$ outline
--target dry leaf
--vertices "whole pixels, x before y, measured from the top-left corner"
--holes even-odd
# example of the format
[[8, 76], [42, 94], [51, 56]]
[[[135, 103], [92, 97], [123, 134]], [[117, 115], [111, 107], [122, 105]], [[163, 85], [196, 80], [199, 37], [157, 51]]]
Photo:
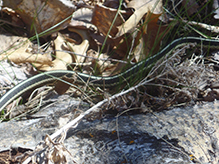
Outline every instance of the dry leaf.
[[117, 32], [116, 37], [119, 37], [125, 34], [130, 32], [135, 29], [137, 25], [144, 15], [149, 11], [153, 11], [153, 13], [157, 13], [161, 14], [162, 12], [162, 6], [163, 8], [162, 1], [160, 0], [150, 0], [138, 1], [134, 0], [129, 3], [129, 7], [132, 7], [136, 9], [134, 13], [132, 15], [125, 23], [120, 26], [118, 26], [118, 34]]
[[35, 64], [35, 66], [39, 69], [44, 71], [59, 70], [67, 70], [67, 64], [73, 63], [72, 62], [72, 56], [70, 54], [63, 51], [62, 47], [65, 41], [63, 37], [62, 37], [60, 33], [58, 33], [58, 35], [54, 42], [55, 46], [56, 54], [55, 60], [52, 61], [52, 64], [48, 65], [49, 64], [44, 64], [38, 65], [40, 64]]
[[162, 6], [163, 8], [162, 0], [131, 0], [127, 5], [127, 7], [131, 8], [135, 8], [133, 9], [138, 10], [143, 7], [144, 9], [144, 6], [147, 6], [146, 12], [150, 10], [152, 13], [157, 14], [161, 14], [163, 11]]
[[79, 27], [83, 28], [87, 28], [86, 29], [92, 28], [96, 30], [96, 27], [92, 24], [91, 23], [92, 18], [93, 10], [86, 8], [81, 8], [77, 10], [73, 13], [72, 18], [70, 22], [68, 27], [81, 28]]
[[[93, 12], [92, 22], [104, 36], [106, 36], [111, 26], [115, 16], [117, 12], [117, 9], [113, 9], [102, 6], [96, 5]], [[110, 36], [114, 36], [116, 35], [118, 31], [116, 27], [117, 26], [121, 25], [124, 22], [120, 15], [118, 15], [118, 17], [116, 19], [115, 23], [114, 23], [112, 28], [110, 32]]]
[[215, 13], [214, 17], [215, 19], [219, 19], [219, 7], [218, 0], [214, 0], [213, 7], [212, 5], [213, 9], [215, 9], [214, 13]]
[[[89, 46], [90, 36], [88, 35], [88, 31], [86, 30], [73, 28], [71, 27], [68, 28], [69, 31], [77, 33], [82, 39], [82, 43], [79, 45], [74, 44], [74, 46], [72, 43], [68, 43], [69, 48], [70, 46], [71, 51], [73, 51], [76, 55], [74, 56], [75, 60], [76, 63], [78, 64], [82, 64], [84, 62], [86, 54], [87, 51]], [[80, 56], [76, 54], [84, 55], [82, 56]]]
[[[144, 31], [143, 39], [144, 41], [144, 51], [143, 55], [145, 55], [146, 56], [142, 56], [141, 60], [146, 58], [150, 51], [153, 55], [154, 54], [159, 51], [160, 43], [165, 35], [169, 30], [166, 29], [171, 27], [170, 26], [162, 25], [157, 24], [159, 17], [162, 14], [153, 14], [149, 12], [148, 12], [146, 16], [145, 17], [145, 22], [143, 26], [142, 27], [142, 31]], [[142, 34], [139, 33], [140, 37]], [[152, 53], [151, 51], [152, 49]]]
[[30, 48], [32, 44], [27, 38], [21, 38], [19, 42], [15, 43], [17, 44], [12, 46], [14, 47], [7, 50], [3, 51], [5, 52], [1, 54], [0, 59], [1, 60], [8, 59], [13, 62], [16, 63], [25, 63], [27, 62], [37, 64], [41, 64], [39, 65], [46, 64], [51, 65], [51, 61], [47, 53], [41, 54], [36, 54], [38, 53], [33, 54], [30, 49]]
[[[44, 65], [39, 66], [41, 67], [37, 67], [41, 70], [47, 71], [56, 70], [67, 70], [67, 66], [75, 61], [75, 63], [80, 65], [84, 62], [87, 50], [89, 46], [89, 37], [87, 33], [87, 30], [78, 29], [70, 27], [68, 28], [69, 32], [74, 32], [78, 34], [81, 38], [82, 41], [83, 42], [78, 45], [73, 43], [74, 42], [68, 42], [72, 39], [71, 38], [67, 38], [69, 39], [63, 37], [62, 34], [58, 33], [58, 35], [54, 42], [55, 46], [56, 53], [55, 60], [52, 61], [52, 66]], [[64, 51], [66, 50], [71, 51], [76, 55], [72, 55], [69, 53]]]
[[[15, 1], [13, 0], [6, 0], [3, 5], [12, 9], [17, 13], [18, 13], [26, 25], [28, 30], [31, 30], [31, 34], [35, 34], [35, 32], [32, 27], [33, 27], [33, 24], [36, 28], [36, 31], [39, 33], [48, 29], [53, 26], [62, 21], [69, 16], [76, 10], [76, 6], [75, 6], [71, 3], [67, 1], [53, 0], [20, 0], [15, 3]], [[58, 27], [62, 28], [67, 26], [63, 24]], [[65, 22], [68, 23], [70, 22]]]
[[118, 9], [119, 7], [119, 1], [117, 0], [109, 0], [105, 1], [103, 5], [110, 8]]
[[[88, 50], [87, 55], [90, 58], [86, 58], [85, 63], [87, 64], [83, 66], [83, 69], [84, 73], [90, 74], [92, 72], [97, 75], [105, 76], [109, 76], [108, 71], [106, 74], [106, 70], [110, 68], [113, 64], [112, 65], [110, 61], [102, 60], [100, 59], [107, 59], [108, 57], [108, 55], [103, 53], [100, 54], [92, 50]], [[100, 60], [97, 60], [98, 59]]]
[[[6, 23], [9, 23], [14, 26], [16, 27], [20, 27], [20, 28], [24, 27], [24, 23], [19, 16], [15, 11], [7, 7], [3, 7], [1, 11], [6, 13], [10, 16], [10, 20], [8, 20], [7, 16], [6, 18], [8, 22]], [[0, 21], [3, 21], [4, 18], [0, 18], [3, 19]]]
[[131, 46], [132, 48], [133, 41], [132, 41], [133, 39], [131, 35], [125, 35], [127, 36], [118, 37], [120, 38], [112, 39], [113, 44], [112, 42], [113, 48], [115, 53], [117, 53], [117, 59], [119, 59], [122, 60], [120, 59], [126, 60], [126, 59], [128, 56], [130, 52], [129, 53]]

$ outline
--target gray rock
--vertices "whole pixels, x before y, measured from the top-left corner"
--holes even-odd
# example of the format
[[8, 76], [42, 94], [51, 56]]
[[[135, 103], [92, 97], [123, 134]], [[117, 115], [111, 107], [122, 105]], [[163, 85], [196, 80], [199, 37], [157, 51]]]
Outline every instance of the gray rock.
[[[214, 103], [206, 103], [202, 105], [195, 105], [194, 107], [178, 108], [166, 111], [143, 114], [116, 117], [112, 116], [91, 122], [86, 120], [81, 121], [77, 127], [70, 129], [64, 142], [65, 147], [71, 154], [74, 160], [79, 163], [120, 163], [124, 162], [131, 163], [192, 163], [195, 161], [199, 163], [209, 163], [207, 162], [217, 163], [219, 150], [218, 145], [218, 110], [219, 104], [216, 100]], [[0, 150], [19, 147], [33, 149], [44, 138], [46, 134], [51, 134], [68, 122], [73, 119], [74, 115], [73, 109], [80, 106], [78, 102], [71, 98], [66, 96], [60, 96], [58, 102], [48, 107], [50, 112], [46, 117], [46, 113], [42, 114], [42, 118], [18, 121], [12, 121], [0, 123], [0, 138], [1, 136]], [[81, 109], [87, 110], [87, 104], [82, 103]], [[41, 117], [38, 113], [36, 116]], [[41, 112], [45, 109], [42, 108]]]

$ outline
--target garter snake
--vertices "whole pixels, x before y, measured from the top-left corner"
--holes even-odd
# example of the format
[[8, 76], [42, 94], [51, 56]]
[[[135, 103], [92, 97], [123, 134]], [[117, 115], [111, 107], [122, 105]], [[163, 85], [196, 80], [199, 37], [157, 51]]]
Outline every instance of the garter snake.
[[27, 91], [38, 86], [57, 80], [64, 76], [71, 78], [73, 76], [77, 76], [77, 81], [75, 82], [88, 82], [89, 80], [89, 85], [99, 86], [112, 87], [117, 85], [120, 83], [127, 81], [131, 81], [131, 79], [135, 78], [140, 73], [144, 72], [151, 65], [159, 59], [170, 53], [174, 49], [180, 46], [185, 45], [189, 43], [195, 43], [199, 45], [207, 46], [209, 48], [215, 48], [219, 49], [219, 40], [207, 39], [195, 37], [187, 37], [185, 38], [180, 38], [175, 40], [164, 48], [161, 51], [154, 55], [134, 65], [130, 68], [123, 72], [116, 75], [107, 77], [103, 77], [88, 75], [83, 73], [66, 70], [52, 71], [51, 71], [36, 75], [20, 83], [13, 88], [5, 94], [0, 98], [0, 111], [1, 111], [11, 102], [16, 98], [20, 96]]

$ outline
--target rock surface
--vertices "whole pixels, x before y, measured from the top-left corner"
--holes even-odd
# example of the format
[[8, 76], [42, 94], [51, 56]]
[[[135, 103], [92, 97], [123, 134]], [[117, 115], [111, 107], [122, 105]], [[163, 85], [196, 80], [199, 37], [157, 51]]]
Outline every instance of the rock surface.
[[[192, 163], [196, 161], [198, 163], [218, 163], [218, 129], [219, 101], [212, 103], [207, 103], [200, 105], [196, 105], [193, 107], [181, 108], [177, 108], [167, 111], [144, 114], [132, 115], [128, 116], [126, 115], [118, 117], [112, 116], [91, 122], [86, 120], [81, 121], [77, 127], [70, 129], [64, 142], [65, 147], [71, 154], [73, 160], [79, 163], [120, 163], [124, 162], [131, 163]], [[0, 134], [1, 139], [0, 148], [1, 151], [17, 147], [32, 149], [44, 138], [46, 134], [51, 134], [64, 125], [74, 117], [73, 110], [78, 106], [85, 110], [89, 107], [83, 103], [80, 106], [78, 101], [65, 95], [58, 97], [57, 102], [52, 105], [48, 108], [42, 108], [41, 113], [37, 113], [38, 118], [20, 121], [12, 121], [0, 123]]]

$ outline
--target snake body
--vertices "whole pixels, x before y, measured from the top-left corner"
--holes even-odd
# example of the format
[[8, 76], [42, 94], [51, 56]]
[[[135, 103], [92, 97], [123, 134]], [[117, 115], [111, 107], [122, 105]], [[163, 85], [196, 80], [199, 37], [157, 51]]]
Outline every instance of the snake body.
[[219, 40], [199, 38], [197, 37], [187, 37], [185, 38], [180, 38], [175, 40], [171, 43], [169, 44], [159, 52], [156, 54], [138, 63], [137, 63], [130, 68], [123, 72], [113, 76], [106, 77], [102, 77], [90, 75], [78, 72], [67, 70], [50, 71], [36, 75], [20, 83], [14, 87], [0, 98], [0, 111], [1, 111], [10, 103], [15, 99], [23, 94], [27, 91], [31, 89], [39, 86], [53, 81], [60, 80], [64, 76], [71, 78], [74, 76], [78, 77], [76, 82], [82, 83], [83, 82], [88, 82], [88, 85], [99, 86], [109, 87], [113, 87], [119, 84], [127, 81], [131, 81], [134, 78], [139, 77], [139, 73], [144, 73], [147, 69], [148, 68], [159, 59], [170, 53], [171, 51], [180, 46], [185, 45], [191, 43], [195, 43], [199, 45], [207, 46], [209, 48], [219, 48]]

